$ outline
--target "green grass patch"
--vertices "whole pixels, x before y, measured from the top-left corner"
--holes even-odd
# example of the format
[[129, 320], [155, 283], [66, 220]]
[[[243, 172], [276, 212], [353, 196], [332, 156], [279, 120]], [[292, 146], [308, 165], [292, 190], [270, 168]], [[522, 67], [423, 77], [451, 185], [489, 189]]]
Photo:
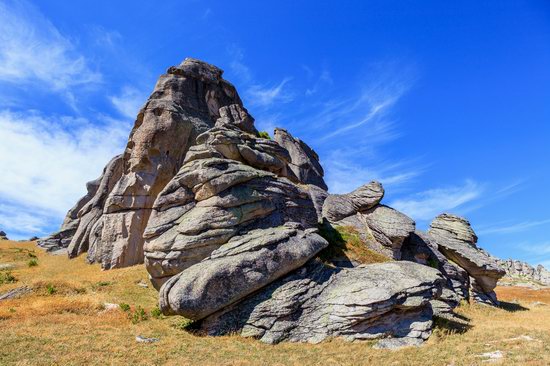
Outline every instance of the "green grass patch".
[[360, 236], [359, 232], [354, 228], [350, 226], [341, 226], [333, 227], [326, 223], [320, 226], [319, 231], [320, 235], [329, 242], [329, 246], [320, 252], [319, 256], [325, 263], [331, 263], [337, 259], [348, 259], [363, 264], [378, 263], [391, 261], [391, 259], [369, 248], [366, 242]]
[[14, 277], [10, 271], [5, 271], [7, 272], [0, 272], [0, 285], [4, 284], [13, 283], [17, 282], [17, 279]]
[[267, 131], [262, 131], [258, 132], [258, 137], [271, 140], [271, 137]]

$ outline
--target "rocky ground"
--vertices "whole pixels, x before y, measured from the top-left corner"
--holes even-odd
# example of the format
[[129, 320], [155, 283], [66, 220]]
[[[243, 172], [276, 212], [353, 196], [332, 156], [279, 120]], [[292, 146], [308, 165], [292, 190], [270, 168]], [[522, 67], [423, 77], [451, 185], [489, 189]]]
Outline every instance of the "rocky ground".
[[[372, 348], [373, 342], [349, 342], [333, 339], [317, 344], [283, 342], [276, 345], [269, 345], [257, 340], [233, 335], [217, 337], [205, 337], [185, 318], [178, 316], [165, 317], [159, 314], [157, 306], [157, 291], [150, 285], [145, 267], [139, 265], [110, 271], [101, 271], [98, 264], [88, 265], [83, 256], [70, 261], [66, 256], [55, 256], [47, 254], [32, 242], [1, 241], [0, 246], [0, 297], [16, 288], [28, 288], [14, 299], [0, 301], [0, 365], [129, 365], [259, 365], [356, 365], [369, 364], [392, 365], [482, 365], [488, 363], [514, 365], [549, 365], [550, 358], [550, 289], [534, 290], [515, 287], [497, 287], [496, 292], [501, 304], [499, 308], [463, 303], [455, 311], [463, 319], [469, 319], [469, 325], [462, 325], [454, 321], [437, 320], [433, 336], [421, 348], [406, 348], [394, 351]], [[356, 253], [351, 246], [345, 249], [346, 253], [366, 256], [365, 252]]]

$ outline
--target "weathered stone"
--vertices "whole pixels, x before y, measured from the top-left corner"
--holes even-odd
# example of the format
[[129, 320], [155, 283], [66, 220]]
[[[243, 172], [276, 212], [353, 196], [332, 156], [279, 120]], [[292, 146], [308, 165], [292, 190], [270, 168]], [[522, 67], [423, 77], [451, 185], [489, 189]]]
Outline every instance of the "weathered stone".
[[163, 285], [160, 291], [160, 308], [166, 314], [178, 314], [194, 320], [201, 319], [243, 298], [253, 292], [260, 289], [289, 272], [301, 266], [329, 244], [325, 240], [313, 232], [305, 232], [290, 228], [282, 227], [278, 228], [254, 230], [245, 235], [235, 237], [217, 249], [206, 259], [173, 277]]
[[307, 265], [237, 304], [210, 316], [201, 323], [201, 328], [211, 335], [229, 334], [236, 332], [244, 336], [256, 337], [267, 343], [276, 343], [283, 341], [319, 343], [328, 337], [341, 337], [347, 340], [373, 339], [391, 337], [424, 340], [431, 334], [432, 313], [429, 301], [439, 296], [444, 279], [437, 270], [410, 262], [396, 262], [366, 265], [349, 269], [334, 268], [326, 266], [317, 261], [312, 261]]
[[78, 214], [81, 209], [92, 199], [98, 190], [101, 177], [86, 184], [87, 194], [77, 201], [77, 202], [68, 212], [59, 231], [47, 237], [38, 240], [37, 245], [51, 252], [58, 251], [63, 248], [67, 248], [79, 225], [80, 221]]
[[463, 268], [475, 281], [469, 281], [475, 301], [484, 298], [483, 302], [489, 301], [497, 305], [496, 296], [493, 291], [496, 286], [498, 281], [505, 273], [494, 260], [476, 246], [477, 238], [468, 221], [460, 217], [449, 214], [442, 214], [435, 218], [431, 224], [428, 232], [431, 238], [437, 243], [439, 251], [459, 266]]
[[461, 300], [469, 301], [469, 295], [470, 279], [468, 273], [464, 270], [451, 262], [439, 251], [436, 243], [432, 240], [428, 234], [417, 230], [413, 233], [405, 240], [401, 249], [401, 259], [411, 261], [439, 269], [446, 280], [441, 296], [437, 299], [432, 301], [432, 306], [435, 315], [442, 316], [451, 315], [454, 308], [458, 306]]
[[18, 287], [8, 291], [6, 293], [0, 294], [0, 301], [4, 300], [8, 300], [18, 298], [32, 292], [32, 288], [31, 288], [27, 286], [21, 286], [23, 287]]
[[324, 202], [323, 209], [323, 216], [331, 222], [337, 222], [342, 220], [359, 212], [363, 212], [368, 210], [379, 204], [384, 195], [384, 190], [382, 186], [379, 182], [373, 181], [360, 187], [351, 193], [345, 194], [332, 194], [328, 196]]
[[514, 280], [531, 281], [538, 283], [545, 286], [550, 286], [550, 272], [543, 265], [538, 265], [536, 268], [525, 262], [511, 259], [507, 260], [503, 260], [493, 257], [497, 263], [506, 273], [505, 278]]
[[326, 191], [328, 188], [323, 178], [325, 172], [319, 162], [319, 157], [316, 152], [307, 145], [307, 144], [291, 135], [286, 130], [277, 128], [274, 132], [274, 139], [277, 143], [288, 151], [290, 155], [289, 167], [290, 169], [301, 183], [314, 185]]

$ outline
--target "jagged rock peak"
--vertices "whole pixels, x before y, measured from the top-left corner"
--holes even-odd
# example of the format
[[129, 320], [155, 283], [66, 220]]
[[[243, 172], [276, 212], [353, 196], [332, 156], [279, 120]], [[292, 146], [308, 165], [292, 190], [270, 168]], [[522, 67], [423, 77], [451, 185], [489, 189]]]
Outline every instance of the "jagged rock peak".
[[199, 79], [205, 82], [209, 82], [218, 83], [222, 79], [223, 71], [218, 67], [200, 60], [193, 58], [187, 58], [178, 66], [173, 66], [168, 69], [168, 73], [177, 74]]

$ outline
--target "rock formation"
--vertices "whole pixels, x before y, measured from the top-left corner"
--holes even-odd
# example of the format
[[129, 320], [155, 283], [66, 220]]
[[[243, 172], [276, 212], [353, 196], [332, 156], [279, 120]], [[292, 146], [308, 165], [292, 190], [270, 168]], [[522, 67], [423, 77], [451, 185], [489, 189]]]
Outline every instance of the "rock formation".
[[[285, 130], [276, 128], [273, 140], [262, 138], [254, 126], [254, 120], [244, 107], [234, 87], [222, 78], [222, 71], [216, 67], [194, 59], [188, 59], [161, 76], [151, 96], [139, 113], [124, 152], [109, 162], [100, 178], [88, 184], [88, 193], [70, 210], [60, 232], [40, 241], [40, 246], [66, 249], [71, 258], [87, 252], [88, 261], [101, 263], [104, 269], [122, 267], [144, 262], [153, 284], [159, 291], [159, 305], [164, 314], [178, 314], [193, 320], [205, 333], [215, 335], [233, 333], [255, 337], [269, 343], [284, 341], [319, 342], [331, 336], [352, 340], [383, 338], [377, 345], [383, 348], [420, 344], [431, 335], [433, 315], [448, 313], [472, 292], [474, 300], [496, 303], [493, 289], [503, 272], [476, 245], [476, 238], [467, 221], [451, 215], [442, 215], [435, 219], [428, 233], [416, 231], [414, 220], [382, 203], [385, 191], [379, 182], [371, 182], [347, 194], [328, 194], [318, 155], [308, 145]], [[346, 226], [359, 234], [363, 248], [390, 262], [369, 264], [351, 263], [351, 268], [343, 268], [338, 262], [321, 260], [333, 244], [320, 235], [319, 227], [336, 231]]]
[[550, 271], [541, 265], [534, 267], [525, 262], [511, 259], [503, 260], [495, 258], [497, 263], [506, 273], [505, 277], [512, 280], [519, 280], [535, 282], [544, 286], [550, 286]]
[[5, 232], [0, 230], [0, 240], [9, 240], [6, 233]]
[[442, 214], [435, 218], [431, 224], [428, 233], [437, 245], [440, 252], [446, 257], [466, 271], [470, 277], [470, 293], [476, 301], [491, 304], [498, 304], [494, 290], [498, 281], [505, 273], [492, 258], [476, 246], [477, 238], [469, 222], [463, 218], [449, 214]]

